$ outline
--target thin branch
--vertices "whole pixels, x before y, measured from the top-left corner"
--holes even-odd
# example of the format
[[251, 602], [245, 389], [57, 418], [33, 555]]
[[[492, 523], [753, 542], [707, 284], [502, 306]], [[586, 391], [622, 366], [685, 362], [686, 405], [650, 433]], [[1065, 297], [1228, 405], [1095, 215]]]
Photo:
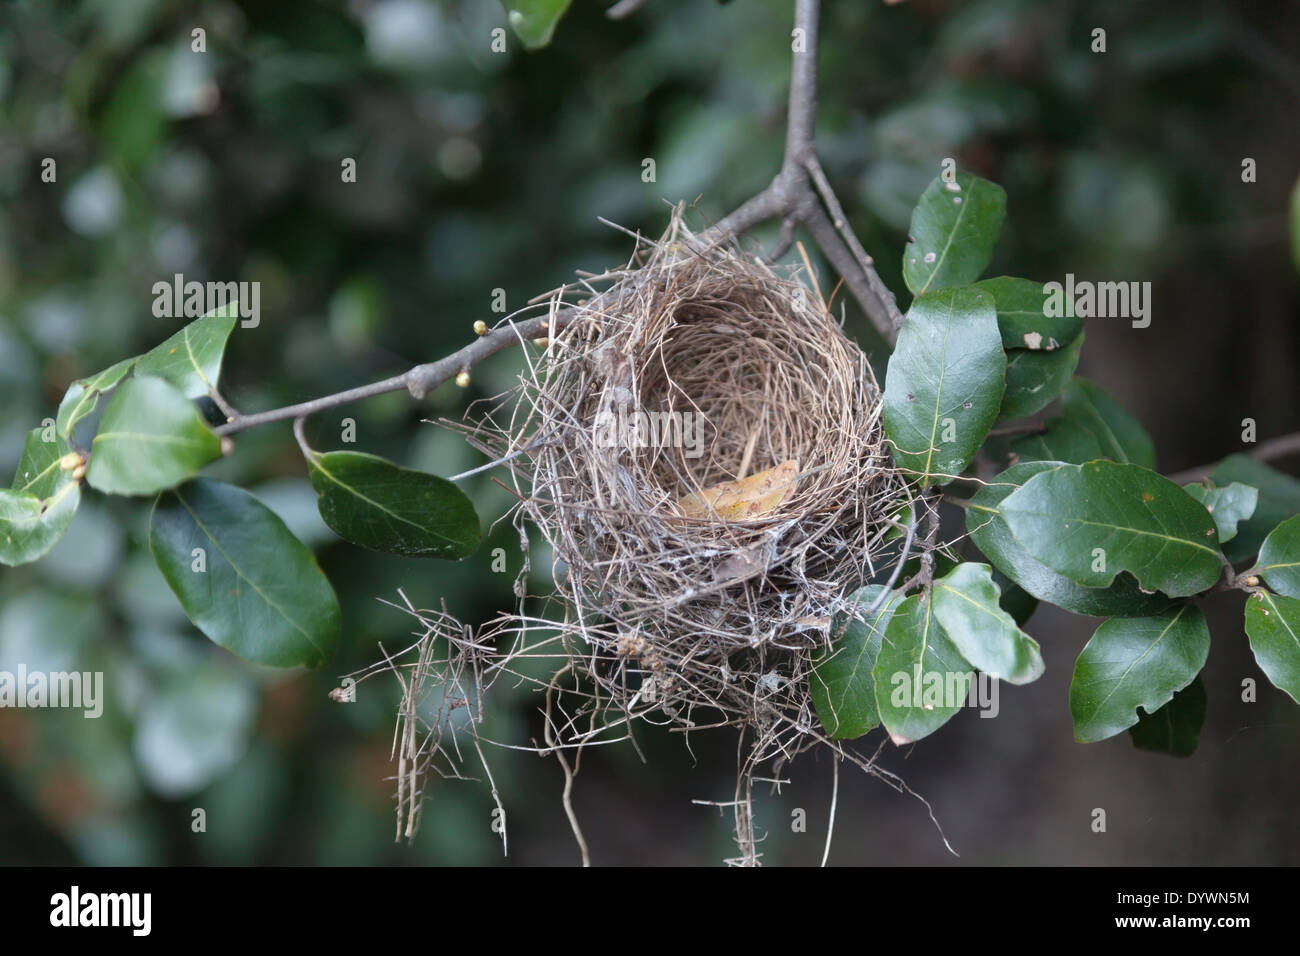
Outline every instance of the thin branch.
[[824, 210], [818, 204], [806, 208], [802, 216], [802, 222], [835, 270], [843, 276], [850, 292], [881, 335], [890, 345], [895, 341], [902, 324], [902, 317], [893, 301], [893, 295], [886, 290], [887, 299], [881, 299], [873, 288], [873, 283], [884, 289], [883, 285], [872, 268], [862, 268], [840, 236]]
[[892, 326], [896, 331], [902, 327], [903, 317], [897, 306], [895, 297], [876, 272], [873, 258], [869, 255], [852, 229], [815, 153], [810, 151], [805, 157], [804, 162], [837, 230], [852, 253], [875, 298], [889, 315]]
[[874, 263], [851, 228], [816, 155], [814, 138], [817, 98], [818, 27], [820, 0], [796, 0], [795, 29], [799, 48], [793, 51], [785, 149], [782, 167], [769, 185], [721, 220], [704, 236], [712, 240], [739, 234], [769, 219], [780, 218], [784, 228], [777, 248], [789, 248], [784, 237], [792, 221], [805, 226], [834, 269], [841, 274], [860, 308], [890, 345], [895, 341], [903, 320], [892, 293], [876, 273]]
[[823, 855], [821, 862], [821, 867], [826, 868], [832, 843], [837, 804], [839, 781], [839, 769], [840, 755], [836, 751], [833, 755], [833, 784], [827, 832]]
[[[239, 415], [215, 430], [218, 435], [230, 435], [258, 425], [289, 419], [301, 418], [332, 408], [377, 395], [406, 389], [417, 399], [423, 398], [427, 392], [469, 369], [478, 362], [519, 342], [547, 335], [550, 330], [549, 319], [544, 315], [518, 323], [508, 322], [490, 331], [456, 352], [437, 361], [415, 366], [403, 374], [380, 381], [301, 403], [259, 413]], [[554, 316], [557, 330], [567, 323], [571, 314], [563, 311]]]
[[[1300, 453], [1300, 432], [1296, 432], [1267, 441], [1248, 453], [1248, 457], [1257, 461], [1266, 462]], [[1180, 484], [1198, 481], [1207, 476], [1217, 463], [1209, 463], [1166, 476], [1173, 482]]]
[[820, 0], [795, 0], [795, 32], [801, 35], [792, 43], [792, 48], [802, 39], [802, 48], [792, 50], [792, 62], [784, 167], [795, 167], [802, 163], [803, 159], [814, 147], [814, 134], [818, 95], [817, 74], [819, 42], [819, 16]]

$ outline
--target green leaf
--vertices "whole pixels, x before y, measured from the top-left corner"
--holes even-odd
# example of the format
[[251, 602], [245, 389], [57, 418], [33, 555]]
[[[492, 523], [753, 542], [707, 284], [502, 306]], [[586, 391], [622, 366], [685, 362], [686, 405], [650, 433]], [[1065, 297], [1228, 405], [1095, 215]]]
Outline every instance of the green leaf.
[[1006, 386], [998, 418], [1002, 420], [1026, 417], [1039, 411], [1057, 397], [1070, 381], [1076, 370], [1084, 336], [1079, 334], [1068, 346], [1051, 351], [1031, 351], [1023, 348], [1007, 352]]
[[1221, 545], [1236, 536], [1239, 523], [1250, 518], [1256, 508], [1259, 490], [1235, 481], [1224, 487], [1220, 487], [1194, 482], [1183, 486], [1187, 492], [1204, 506], [1214, 519]]
[[1077, 378], [1064, 388], [1062, 399], [1062, 416], [1051, 420], [1044, 434], [1024, 437], [1011, 443], [1011, 448], [1021, 461], [1054, 460], [1078, 464], [1102, 457], [1154, 469], [1156, 465], [1154, 443], [1139, 423], [1099, 387], [1086, 379]]
[[158, 497], [151, 519], [149, 542], [155, 560], [190, 620], [214, 642], [247, 661], [274, 666], [319, 666], [331, 657], [338, 641], [341, 616], [337, 597], [309, 549], [290, 533], [283, 521], [248, 492], [228, 484], [198, 478]]
[[79, 504], [81, 486], [70, 471], [60, 467], [62, 458], [71, 451], [69, 445], [49, 428], [51, 441], [45, 441], [47, 428], [35, 428], [28, 433], [11, 490], [0, 490], [0, 564], [18, 565], [32, 562], [45, 555], [59, 541], [71, 523]]
[[967, 288], [944, 291], [916, 298], [908, 312], [887, 370], [884, 404], [885, 427], [899, 465], [922, 476], [922, 484], [944, 484], [960, 473], [973, 459], [998, 414], [1003, 393], [1006, 362], [991, 301], [986, 294]]
[[92, 444], [86, 478], [91, 486], [105, 493], [131, 495], [152, 494], [180, 483], [221, 454], [221, 440], [207, 426], [193, 404], [173, 386], [157, 377], [132, 378], [120, 386], [110, 400]]
[[1267, 534], [1282, 521], [1300, 512], [1300, 481], [1269, 466], [1241, 454], [1236, 454], [1223, 459], [1210, 476], [1216, 485], [1222, 487], [1236, 481], [1258, 488], [1258, 499], [1256, 509], [1249, 519], [1239, 523], [1237, 534], [1225, 552], [1232, 562], [1247, 560], [1258, 552]]
[[557, 24], [570, 6], [571, 0], [508, 0], [507, 4], [509, 21], [512, 28], [528, 48], [534, 49], [546, 46], [551, 40]]
[[70, 471], [63, 470], [60, 466], [63, 457], [71, 452], [69, 444], [50, 429], [50, 441], [45, 441], [47, 428], [36, 428], [28, 432], [23, 451], [11, 486], [16, 492], [34, 495], [42, 499], [50, 497], [67, 484], [73, 482]]
[[1042, 282], [1005, 276], [974, 282], [976, 288], [989, 292], [993, 297], [1004, 347], [1008, 350], [1054, 351], [1074, 343], [1082, 331], [1082, 319], [1076, 316], [1048, 317], [1045, 306], [1048, 295]]
[[1209, 650], [1210, 636], [1202, 613], [1188, 603], [1151, 617], [1111, 619], [1100, 625], [1077, 659], [1068, 695], [1077, 740], [1086, 744], [1111, 737], [1138, 723], [1138, 706], [1152, 714], [1173, 697], [1174, 692], [1188, 686], [1203, 667]]
[[991, 676], [1015, 684], [1030, 683], [1042, 675], [1044, 667], [1037, 642], [1021, 631], [1012, 617], [999, 606], [999, 591], [992, 578], [991, 568], [987, 565], [967, 562], [962, 564], [934, 583], [932, 594], [934, 612], [945, 633], [967, 662]]
[[207, 395], [216, 388], [226, 343], [236, 323], [237, 305], [232, 302], [192, 322], [138, 359], [136, 369], [136, 376], [150, 375], [164, 379], [181, 391], [186, 398], [192, 399]]
[[1132, 575], [1120, 574], [1112, 586], [1105, 588], [1085, 587], [1056, 572], [1029, 553], [1013, 536], [1000, 511], [1001, 503], [1034, 475], [1060, 467], [1060, 462], [1028, 462], [1018, 464], [1004, 471], [972, 497], [967, 510], [967, 527], [975, 544], [997, 569], [1034, 597], [1076, 613], [1097, 616], [1128, 616], [1154, 613], [1167, 607], [1170, 601], [1162, 595], [1142, 593]]
[[1188, 686], [1174, 693], [1172, 699], [1153, 713], [1139, 712], [1139, 722], [1128, 731], [1135, 747], [1176, 756], [1190, 756], [1196, 749], [1207, 710], [1207, 696], [1199, 674]]
[[116, 386], [130, 370], [136, 361], [135, 357], [123, 360], [96, 374], [76, 381], [70, 386], [62, 399], [57, 413], [56, 428], [59, 436], [70, 440], [78, 423], [94, 412], [100, 395]]
[[1300, 704], [1300, 600], [1285, 595], [1274, 595], [1259, 589], [1248, 598], [1244, 611], [1245, 627], [1253, 653], [1261, 669], [1273, 684]]
[[1000, 186], [965, 172], [957, 172], [951, 184], [936, 177], [925, 190], [913, 212], [903, 263], [903, 277], [910, 291], [917, 296], [941, 289], [968, 285], [978, 279], [988, 265], [1005, 215], [1006, 195]]
[[[882, 599], [886, 589], [879, 585], [869, 585], [858, 590], [849, 599], [855, 606], [852, 614], [836, 615], [831, 632], [839, 635], [830, 647], [820, 646], [812, 654], [812, 671], [809, 682], [811, 699], [821, 724], [832, 739], [856, 739], [880, 724], [872, 670], [878, 655], [885, 629], [896, 605], [903, 596], [896, 592]], [[878, 598], [880, 605], [871, 610]]]
[[999, 510], [1015, 538], [1029, 553], [1054, 570], [1087, 587], [1108, 587], [1122, 569], [1133, 573], [1140, 586], [1179, 598], [1207, 590], [1219, 580], [1223, 564], [1213, 520], [1204, 508], [1175, 483], [1140, 466], [1102, 460], [1080, 465], [1066, 465], [1035, 475], [1002, 502]]
[[479, 520], [468, 497], [456, 486], [442, 477], [402, 468], [374, 455], [345, 451], [311, 455], [308, 461], [310, 479], [319, 496], [318, 507], [325, 522], [338, 536], [369, 549], [412, 556], [455, 559], [466, 557], [477, 549], [481, 538]]
[[1300, 598], [1300, 514], [1279, 524], [1264, 540], [1254, 572], [1262, 577], [1274, 591], [1292, 598]]
[[972, 669], [949, 639], [933, 613], [933, 602], [920, 595], [911, 595], [897, 605], [886, 626], [873, 672], [879, 716], [894, 743], [900, 745], [918, 740], [932, 733], [954, 716], [966, 701], [973, 676]]
[[67, 530], [72, 521], [79, 503], [79, 482], [70, 481], [48, 498], [43, 499], [33, 494], [0, 488], [0, 564], [15, 566], [35, 561], [50, 551]]

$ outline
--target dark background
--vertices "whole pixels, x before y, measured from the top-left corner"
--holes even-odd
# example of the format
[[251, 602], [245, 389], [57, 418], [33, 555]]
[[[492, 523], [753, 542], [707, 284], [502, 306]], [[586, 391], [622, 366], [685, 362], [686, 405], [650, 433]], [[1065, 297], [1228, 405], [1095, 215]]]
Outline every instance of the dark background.
[[[497, 1], [26, 2], [5, 5], [0, 26], [0, 467], [16, 464], [25, 432], [53, 413], [67, 384], [166, 338], [178, 323], [152, 316], [152, 283], [181, 271], [187, 279], [260, 281], [262, 326], [232, 336], [223, 389], [241, 411], [269, 408], [388, 376], [465, 344], [499, 287], [512, 308], [574, 276], [625, 259], [629, 243], [596, 217], [658, 234], [671, 202], [698, 200], [697, 223], [718, 218], [769, 181], [782, 155], [792, 4], [765, 0], [656, 0], [623, 24], [604, 20], [600, 4], [577, 0], [548, 50], [490, 53], [490, 30], [507, 22]], [[990, 274], [1153, 282], [1153, 324], [1089, 319], [1080, 370], [1118, 397], [1152, 432], [1167, 473], [1240, 451], [1242, 418], [1256, 419], [1261, 441], [1300, 428], [1295, 381], [1300, 290], [1287, 241], [1286, 203], [1300, 166], [1300, 32], [1295, 3], [933, 1], [825, 4], [818, 137], [824, 163], [861, 237], [896, 291], [910, 208], [945, 156], [1007, 188], [1009, 217]], [[400, 587], [417, 606], [439, 604], [473, 624], [509, 607], [520, 547], [509, 526], [494, 529], [477, 556], [455, 565], [378, 556], [334, 540], [322, 526], [287, 424], [249, 431], [212, 473], [250, 486], [314, 547], [344, 601], [344, 645], [324, 674], [284, 673], [248, 666], [211, 645], [187, 623], [143, 545], [148, 503], [88, 495], [67, 538], [38, 565], [0, 571], [0, 667], [104, 670], [109, 709], [97, 722], [61, 711], [0, 712], [0, 863], [500, 863], [486, 785], [436, 782], [414, 847], [392, 843], [392, 688], [366, 682], [355, 705], [326, 699], [341, 675], [404, 645], [412, 620], [386, 604]], [[881, 762], [927, 801], [963, 863], [1294, 863], [1300, 860], [1300, 714], [1261, 677], [1244, 639], [1238, 595], [1210, 599], [1209, 712], [1198, 753], [1182, 760], [1134, 750], [1126, 735], [1088, 747], [1073, 742], [1066, 693], [1074, 658], [1097, 622], [1046, 609], [1029, 621], [1049, 669], [1036, 685], [1003, 689], [999, 720], [966, 712], [919, 746], [884, 749]], [[588, 752], [574, 797], [596, 863], [715, 863], [731, 854], [729, 819], [691, 801], [731, 798], [736, 741], [725, 733], [692, 737], [642, 732], [643, 764], [629, 746]], [[450, 431], [426, 423], [509, 386], [521, 358], [507, 353], [476, 369], [469, 396], [449, 384], [420, 404], [395, 394], [317, 417], [309, 429], [318, 447], [339, 447], [340, 419], [356, 418], [359, 449], [447, 475], [483, 460]], [[953, 863], [924, 803], [857, 773], [842, 773], [833, 863]], [[498, 748], [488, 754], [509, 815], [510, 863], [570, 864], [577, 858], [560, 804], [561, 772], [554, 761]], [[785, 771], [792, 782], [758, 802], [765, 862], [814, 863], [822, 856], [832, 771], [824, 754]], [[500, 684], [485, 733], [518, 745], [540, 732], [535, 695]], [[484, 476], [465, 482], [487, 525], [509, 507], [510, 497]], [[848, 324], [881, 367], [886, 356], [852, 308]], [[493, 547], [506, 548], [510, 573], [490, 572]], [[341, 158], [357, 159], [358, 182], [340, 183]], [[1260, 681], [1259, 702], [1240, 702], [1243, 678]], [[206, 28], [208, 53], [190, 52], [190, 30]], [[1106, 28], [1108, 53], [1091, 53], [1091, 30]], [[57, 159], [57, 183], [40, 182], [42, 158]], [[207, 833], [190, 832], [192, 808], [207, 810]], [[794, 809], [807, 810], [808, 832], [789, 832]], [[1257, 161], [1258, 182], [1242, 183], [1242, 158]], [[1090, 831], [1096, 807], [1108, 812], [1108, 833]], [[645, 157], [656, 159], [657, 183], [640, 181]]]

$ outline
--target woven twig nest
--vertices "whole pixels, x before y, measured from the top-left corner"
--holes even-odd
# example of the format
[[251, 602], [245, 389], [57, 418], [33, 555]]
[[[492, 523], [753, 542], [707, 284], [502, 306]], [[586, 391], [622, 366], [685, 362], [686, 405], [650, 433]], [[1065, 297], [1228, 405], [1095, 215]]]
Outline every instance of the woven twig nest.
[[628, 266], [562, 290], [551, 298], [552, 334], [543, 354], [534, 356], [516, 394], [474, 427], [478, 444], [511, 462], [520, 499], [519, 520], [537, 526], [554, 549], [556, 588], [565, 605], [561, 629], [570, 659], [598, 685], [592, 696], [630, 716], [701, 726], [736, 725], [756, 731], [754, 761], [802, 750], [801, 735], [821, 736], [807, 696], [809, 661], [853, 586], [877, 574], [894, 518], [908, 497], [905, 480], [892, 464], [881, 423], [881, 394], [864, 354], [840, 329], [817, 290], [727, 246], [707, 246], [682, 225], [680, 209], [659, 242], [641, 240]]

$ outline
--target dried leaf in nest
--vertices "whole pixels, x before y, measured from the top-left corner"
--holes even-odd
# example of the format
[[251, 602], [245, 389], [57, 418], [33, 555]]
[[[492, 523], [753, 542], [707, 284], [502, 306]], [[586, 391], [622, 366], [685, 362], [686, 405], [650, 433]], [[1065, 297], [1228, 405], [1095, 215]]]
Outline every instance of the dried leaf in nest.
[[798, 477], [799, 465], [797, 459], [788, 459], [773, 467], [756, 473], [746, 478], [718, 483], [702, 490], [699, 494], [688, 494], [678, 501], [679, 510], [687, 517], [704, 517], [712, 514], [724, 520], [734, 521], [758, 518], [775, 510], [791, 495]]

